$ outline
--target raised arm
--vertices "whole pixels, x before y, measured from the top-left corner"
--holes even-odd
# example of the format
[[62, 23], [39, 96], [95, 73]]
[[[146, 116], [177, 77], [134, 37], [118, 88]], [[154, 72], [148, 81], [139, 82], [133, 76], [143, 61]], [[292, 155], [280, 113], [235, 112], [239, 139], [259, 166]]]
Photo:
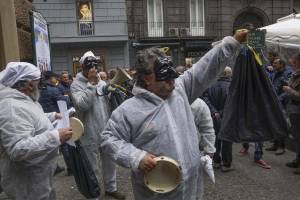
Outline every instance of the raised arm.
[[221, 73], [225, 68], [236, 56], [237, 52], [240, 48], [240, 43], [233, 37], [226, 37], [217, 45], [207, 53], [195, 64], [194, 64], [192, 68], [185, 72], [183, 76], [179, 77], [177, 81], [185, 90], [188, 97], [190, 104], [206, 90], [216, 79], [217, 75]]
[[78, 83], [75, 83], [71, 85], [71, 94], [73, 102], [73, 103], [77, 109], [81, 111], [85, 111], [89, 109], [92, 105], [94, 97], [96, 94], [96, 86], [89, 83], [87, 83], [87, 87], [86, 88], [82, 88]]

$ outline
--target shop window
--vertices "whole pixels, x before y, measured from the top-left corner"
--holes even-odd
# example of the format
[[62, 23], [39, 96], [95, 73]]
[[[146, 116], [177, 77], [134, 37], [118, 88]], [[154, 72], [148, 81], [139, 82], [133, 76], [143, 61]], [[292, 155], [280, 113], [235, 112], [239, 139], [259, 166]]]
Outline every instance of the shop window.
[[205, 22], [204, 4], [204, 0], [190, 0], [190, 31], [192, 36], [204, 36], [205, 32]]
[[162, 0], [147, 0], [147, 8], [148, 26], [148, 36], [151, 37], [162, 37], [163, 35], [163, 4]]
[[77, 3], [77, 13], [78, 25], [78, 29], [79, 35], [84, 35], [82, 36], [89, 35], [93, 35], [94, 33], [94, 26], [93, 15], [92, 0], [78, 0]]

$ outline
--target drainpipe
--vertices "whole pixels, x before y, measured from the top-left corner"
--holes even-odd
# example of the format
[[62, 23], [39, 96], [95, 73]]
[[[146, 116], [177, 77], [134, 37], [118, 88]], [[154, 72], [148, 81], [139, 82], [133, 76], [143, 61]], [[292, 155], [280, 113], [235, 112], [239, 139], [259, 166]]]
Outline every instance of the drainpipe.
[[294, 0], [290, 0], [290, 12], [292, 13], [293, 12], [294, 4]]
[[271, 11], [272, 9], [271, 13], [271, 17], [272, 23], [274, 23], [273, 18], [274, 18], [273, 14], [274, 16], [274, 0], [272, 0], [272, 7]]

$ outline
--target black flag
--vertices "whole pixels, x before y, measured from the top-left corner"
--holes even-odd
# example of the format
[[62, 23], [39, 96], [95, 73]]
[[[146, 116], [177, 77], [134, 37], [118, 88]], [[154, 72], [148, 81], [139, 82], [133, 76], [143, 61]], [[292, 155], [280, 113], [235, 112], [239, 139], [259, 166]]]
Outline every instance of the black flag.
[[274, 139], [278, 139], [286, 137], [288, 133], [288, 126], [281, 107], [274, 90], [262, 66], [260, 66], [255, 58], [255, 51], [245, 46], [241, 51], [237, 58], [235, 65], [231, 84], [229, 90], [229, 94], [224, 109], [219, 139], [234, 142], [257, 142], [266, 141]]

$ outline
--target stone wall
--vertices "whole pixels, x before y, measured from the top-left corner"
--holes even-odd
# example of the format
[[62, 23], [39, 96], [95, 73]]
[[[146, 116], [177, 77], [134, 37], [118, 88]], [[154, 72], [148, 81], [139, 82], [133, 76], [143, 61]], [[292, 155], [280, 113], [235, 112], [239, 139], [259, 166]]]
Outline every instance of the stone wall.
[[20, 60], [23, 61], [32, 61], [32, 39], [31, 32], [30, 19], [29, 12], [33, 9], [32, 0], [14, 0], [16, 18], [17, 30], [18, 34], [18, 38], [20, 55]]
[[[261, 17], [264, 25], [275, 23], [278, 18], [291, 14], [293, 8], [300, 12], [300, 0], [205, 0], [205, 10], [206, 30], [207, 36], [212, 35], [216, 35], [220, 38], [227, 35], [232, 35], [235, 21], [240, 14], [244, 12], [254, 13]], [[178, 23], [189, 22], [189, 1], [185, 0], [164, 0], [164, 22], [171, 23]], [[129, 33], [134, 32], [138, 35], [140, 30], [139, 23], [147, 23], [147, 0], [126, 0], [129, 29]], [[207, 28], [214, 30], [208, 32]]]

